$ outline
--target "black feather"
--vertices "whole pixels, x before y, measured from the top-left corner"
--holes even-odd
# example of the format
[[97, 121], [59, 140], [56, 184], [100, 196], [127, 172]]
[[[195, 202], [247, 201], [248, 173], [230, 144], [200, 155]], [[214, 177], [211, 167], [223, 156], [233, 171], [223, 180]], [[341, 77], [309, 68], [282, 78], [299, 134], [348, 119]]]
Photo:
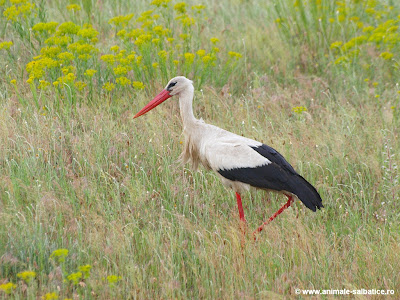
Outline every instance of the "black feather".
[[227, 170], [225, 169], [217, 170], [221, 175], [229, 180], [242, 182], [257, 188], [280, 191], [286, 191], [294, 194], [302, 201], [305, 206], [314, 211], [323, 207], [321, 198], [318, 192], [310, 183], [297, 173], [294, 169], [285, 159], [281, 154], [274, 149], [266, 145], [264, 145], [257, 147], [250, 147], [272, 162], [269, 164], [253, 168], [235, 168]]

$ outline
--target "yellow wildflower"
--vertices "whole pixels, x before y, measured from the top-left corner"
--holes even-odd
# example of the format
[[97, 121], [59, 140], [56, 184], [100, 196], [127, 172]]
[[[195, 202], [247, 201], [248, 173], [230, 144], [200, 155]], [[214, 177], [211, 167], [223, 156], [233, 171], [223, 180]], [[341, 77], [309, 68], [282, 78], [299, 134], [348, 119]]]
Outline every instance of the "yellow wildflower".
[[150, 41], [152, 37], [151, 34], [142, 34], [138, 36], [134, 43], [135, 45], [140, 46], [144, 44], [149, 42]]
[[163, 27], [164, 26], [159, 25], [154, 27], [153, 28], [153, 32], [160, 36], [162, 36], [166, 33], [167, 33]]
[[111, 54], [105, 54], [107, 55], [103, 55], [99, 58], [108, 64], [111, 65], [113, 65], [115, 61], [115, 56]]
[[29, 77], [27, 81], [26, 79], [26, 83], [31, 84], [33, 83], [34, 78], [33, 77]]
[[202, 57], [202, 59], [203, 63], [207, 65], [211, 62], [213, 61], [213, 57], [209, 55], [206, 55]]
[[116, 80], [117, 83], [122, 86], [130, 85], [131, 83], [131, 82], [127, 77], [121, 76], [122, 77], [118, 77]]
[[126, 27], [131, 19], [133, 18], [134, 14], [129, 14], [125, 16], [118, 16], [111, 19], [110, 19], [108, 23], [111, 24], [115, 25], [117, 27], [121, 26], [122, 27]]
[[62, 52], [57, 55], [57, 58], [65, 64], [66, 62], [70, 62], [70, 61], [74, 60], [74, 55], [72, 53], [68, 52]]
[[155, 62], [151, 64], [153, 65], [151, 66], [154, 68], [156, 68], [160, 65], [156, 62]]
[[99, 50], [94, 46], [90, 44], [78, 42], [77, 42], [70, 44], [67, 48], [72, 52], [76, 54], [93, 54], [98, 52]]
[[87, 61], [88, 60], [91, 58], [92, 58], [92, 56], [88, 54], [80, 54], [82, 55], [78, 55], [78, 59], [81, 60]]
[[181, 2], [174, 5], [174, 11], [175, 9], [178, 13], [182, 14], [186, 13], [186, 4], [185, 2]]
[[43, 300], [57, 300], [58, 298], [58, 297], [57, 293], [53, 292], [51, 293], [47, 293], [43, 296], [42, 297]]
[[72, 5], [68, 5], [67, 8], [66, 6], [67, 10], [72, 11], [77, 11], [81, 10], [81, 7], [79, 5], [75, 4], [70, 4]]
[[43, 90], [50, 86], [50, 82], [49, 82], [45, 80], [39, 80], [39, 84], [38, 88]]
[[184, 55], [185, 59], [185, 62], [189, 64], [192, 64], [194, 60], [195, 56], [194, 54], [190, 53], [185, 53]]
[[307, 108], [302, 106], [296, 106], [298, 107], [293, 107], [292, 110], [294, 112], [297, 114], [302, 114], [302, 113], [307, 111]]
[[143, 23], [149, 21], [147, 20], [151, 20], [151, 15], [153, 12], [153, 10], [150, 10], [142, 12], [139, 18], [137, 18], [137, 22], [141, 22]]
[[179, 36], [182, 40], [186, 40], [189, 39], [190, 35], [188, 34], [180, 34]]
[[89, 278], [90, 276], [90, 271], [92, 267], [92, 266], [88, 264], [88, 265], [79, 266], [78, 268], [81, 273], [82, 271], [82, 273], [84, 277], [85, 278]]
[[60, 263], [65, 261], [65, 259], [68, 255], [69, 251], [68, 249], [58, 249], [53, 251], [50, 257], [51, 258], [55, 260]]
[[11, 41], [8, 41], [0, 43], [0, 50], [2, 49], [6, 50], [10, 48], [13, 44], [13, 42]]
[[80, 91], [81, 91], [88, 85], [84, 82], [80, 81], [76, 81], [75, 83], [75, 87]]
[[70, 66], [65, 67], [61, 69], [62, 73], [65, 75], [74, 71], [74, 66], [70, 65]]
[[337, 42], [333, 42], [330, 46], [331, 49], [338, 48], [343, 44], [341, 41], [335, 41]]
[[0, 291], [2, 291], [6, 293], [7, 294], [11, 294], [13, 290], [17, 287], [16, 284], [11, 283], [13, 282], [9, 282], [7, 283], [1, 284], [0, 287]]
[[17, 274], [17, 277], [22, 279], [23, 280], [27, 283], [28, 283], [33, 279], [35, 278], [36, 274], [36, 272], [32, 271], [23, 271], [25, 272], [21, 272]]
[[215, 37], [213, 37], [209, 40], [214, 44], [215, 44], [220, 41], [219, 40], [219, 39]]
[[17, 81], [14, 79], [13, 79], [9, 82], [14, 85], [15, 85]]
[[40, 51], [40, 53], [44, 56], [51, 58], [55, 58], [61, 51], [61, 47], [59, 46], [54, 46], [48, 47], [49, 46], [42, 48]]
[[122, 279], [122, 278], [123, 277], [114, 275], [111, 275], [107, 276], [107, 279], [108, 283], [112, 286], [116, 283]]
[[204, 5], [199, 4], [201, 5], [193, 5], [191, 8], [197, 12], [195, 13], [200, 13], [202, 10], [206, 8], [206, 6]]
[[160, 43], [160, 39], [159, 38], [155, 38], [153, 39], [152, 40], [152, 44], [159, 44]]
[[119, 48], [120, 47], [116, 45], [111, 47], [110, 46], [110, 50], [116, 53], [117, 51], [118, 53]]
[[158, 7], [163, 6], [163, 7], [167, 7], [167, 4], [172, 0], [153, 0], [151, 3], [151, 5], [154, 5]]
[[220, 49], [217, 47], [213, 47], [212, 51], [216, 53], [220, 52]]
[[59, 82], [58, 81], [54, 81], [53, 84], [53, 86], [57, 87], [59, 84]]
[[77, 34], [80, 29], [80, 26], [77, 25], [70, 21], [68, 22], [62, 23], [58, 28], [58, 32], [60, 32], [62, 34]]
[[233, 51], [229, 51], [228, 54], [231, 58], [233, 58], [238, 59], [242, 57], [243, 56], [239, 53]]
[[82, 279], [83, 274], [80, 272], [75, 272], [77, 273], [73, 273], [67, 276], [67, 278], [68, 280], [73, 282], [74, 285], [77, 285], [80, 281], [81, 277]]
[[179, 61], [177, 60], [173, 60], [173, 64], [176, 65], [180, 64], [179, 63]]
[[58, 23], [57, 22], [53, 22], [43, 23], [41, 22], [36, 24], [32, 27], [32, 31], [34, 31], [42, 33], [46, 31], [49, 33], [54, 33], [56, 28], [58, 25]]
[[388, 60], [392, 58], [393, 57], [393, 53], [388, 52], [384, 52], [380, 54], [380, 58], [381, 57], [386, 60]]
[[45, 44], [52, 45], [67, 46], [72, 40], [72, 38], [68, 36], [52, 36], [50, 37], [44, 41]]
[[176, 18], [176, 19], [180, 21], [184, 28], [185, 27], [190, 27], [195, 24], [195, 19], [189, 16], [185, 15], [181, 15]]
[[80, 29], [77, 33], [77, 35], [82, 37], [84, 38], [91, 39], [92, 43], [96, 39], [99, 33], [99, 32], [94, 29], [91, 24], [84, 24], [84, 28]]
[[110, 92], [111, 91], [114, 89], [115, 89], [115, 84], [107, 82], [108, 83], [105, 83], [102, 87], [103, 89]]
[[126, 67], [121, 66], [117, 66], [117, 67], [113, 69], [115, 75], [122, 75], [127, 74], [128, 71]]
[[117, 35], [118, 37], [123, 38], [127, 35], [127, 31], [124, 29], [123, 29], [119, 31], [118, 30]]
[[139, 81], [134, 81], [133, 80], [132, 85], [135, 89], [144, 89], [145, 87], [143, 83]]
[[207, 52], [203, 49], [199, 49], [196, 53], [199, 57], [203, 57], [206, 53]]
[[158, 56], [163, 60], [165, 60], [167, 57], [168, 52], [164, 50], [162, 50], [158, 52]]

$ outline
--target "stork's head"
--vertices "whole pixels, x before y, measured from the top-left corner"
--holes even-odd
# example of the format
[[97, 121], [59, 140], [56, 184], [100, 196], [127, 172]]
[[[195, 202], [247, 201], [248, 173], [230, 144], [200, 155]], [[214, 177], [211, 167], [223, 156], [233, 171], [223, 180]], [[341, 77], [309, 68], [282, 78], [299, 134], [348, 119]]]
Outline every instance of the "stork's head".
[[151, 101], [137, 113], [134, 117], [135, 118], [136, 118], [146, 113], [160, 104], [169, 98], [175, 95], [178, 95], [186, 90], [192, 86], [193, 82], [185, 77], [183, 76], [178, 76], [171, 79], [163, 90]]

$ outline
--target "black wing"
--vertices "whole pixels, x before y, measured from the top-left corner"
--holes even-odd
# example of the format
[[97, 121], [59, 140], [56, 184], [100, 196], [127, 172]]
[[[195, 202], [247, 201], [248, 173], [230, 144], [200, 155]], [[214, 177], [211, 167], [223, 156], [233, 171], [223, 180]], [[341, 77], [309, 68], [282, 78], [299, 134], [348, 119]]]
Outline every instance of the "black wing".
[[250, 147], [261, 155], [267, 158], [272, 163], [252, 168], [237, 168], [218, 170], [221, 175], [229, 180], [242, 182], [258, 188], [280, 191], [287, 191], [296, 195], [305, 205], [305, 206], [314, 211], [318, 208], [323, 207], [321, 197], [313, 186], [295, 171], [293, 167], [289, 164], [281, 154], [274, 149], [266, 145], [261, 145], [260, 147]]

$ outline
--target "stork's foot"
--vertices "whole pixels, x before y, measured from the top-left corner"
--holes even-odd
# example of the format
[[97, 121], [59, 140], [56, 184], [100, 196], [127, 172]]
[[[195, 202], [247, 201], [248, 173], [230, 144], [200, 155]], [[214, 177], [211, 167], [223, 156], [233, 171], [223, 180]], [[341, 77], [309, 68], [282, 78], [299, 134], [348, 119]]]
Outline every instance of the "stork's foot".
[[262, 231], [265, 225], [269, 224], [272, 220], [273, 220], [287, 208], [293, 203], [293, 197], [289, 195], [286, 194], [284, 195], [288, 197], [288, 201], [272, 216], [260, 226], [256, 229], [253, 233], [254, 240], [256, 240], [256, 235], [257, 233]]

